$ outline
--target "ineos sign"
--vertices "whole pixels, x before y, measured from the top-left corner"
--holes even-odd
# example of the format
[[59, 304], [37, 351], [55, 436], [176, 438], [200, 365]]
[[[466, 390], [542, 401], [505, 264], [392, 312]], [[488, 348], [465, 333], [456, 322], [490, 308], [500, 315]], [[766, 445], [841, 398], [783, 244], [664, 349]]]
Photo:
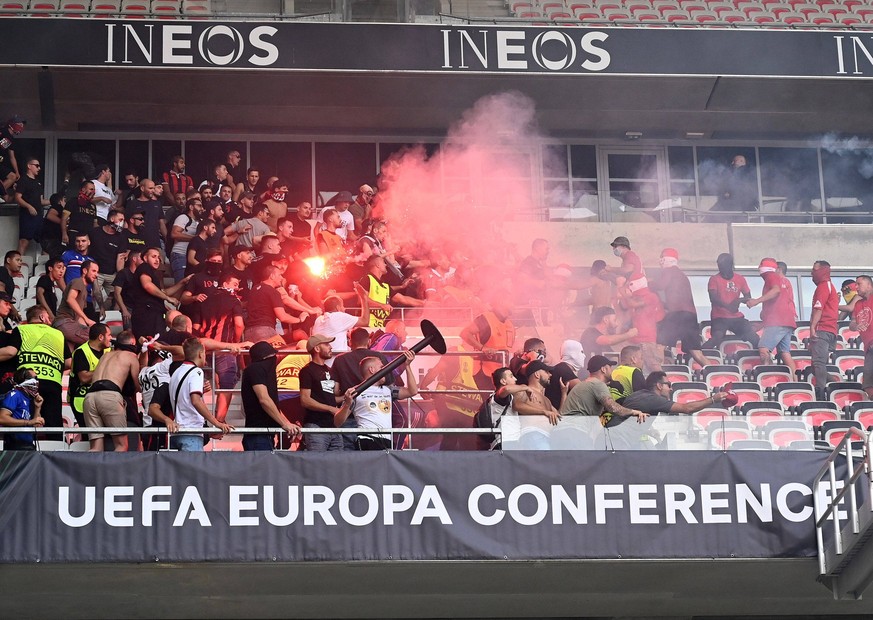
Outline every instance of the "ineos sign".
[[273, 26], [257, 26], [248, 30], [245, 34], [237, 28], [222, 24], [212, 25], [195, 34], [193, 26], [177, 24], [165, 25], [144, 24], [140, 25], [122, 24], [106, 23], [107, 43], [104, 64], [139, 64], [192, 66], [199, 65], [228, 66], [238, 64], [266, 67], [273, 65], [279, 58], [279, 49], [271, 40], [278, 31]]
[[540, 32], [531, 38], [528, 30], [493, 30], [443, 29], [443, 69], [482, 70], [529, 70], [532, 63], [550, 72], [574, 71], [582, 70], [593, 72], [603, 71], [609, 67], [611, 60], [610, 53], [601, 46], [610, 36], [605, 32], [589, 31], [576, 38], [572, 34], [562, 30], [548, 30]]

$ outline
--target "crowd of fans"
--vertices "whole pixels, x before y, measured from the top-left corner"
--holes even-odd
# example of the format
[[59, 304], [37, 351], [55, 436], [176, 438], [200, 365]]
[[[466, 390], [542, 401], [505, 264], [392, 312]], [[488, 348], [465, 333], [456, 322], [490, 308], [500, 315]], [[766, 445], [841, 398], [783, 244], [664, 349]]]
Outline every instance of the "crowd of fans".
[[[797, 322], [793, 291], [780, 262], [762, 259], [763, 295], [753, 299], [745, 278], [734, 272], [732, 256], [722, 253], [709, 286], [712, 309], [711, 337], [704, 344], [688, 278], [680, 268], [678, 251], [664, 248], [657, 277], [649, 278], [626, 236], [610, 244], [620, 264], [595, 261], [589, 274], [575, 278], [567, 267], [548, 267], [549, 243], [535, 238], [529, 255], [513, 269], [513, 279], [525, 298], [562, 311], [565, 291], [575, 290], [577, 306], [590, 307], [590, 319], [580, 338], [563, 341], [560, 363], [549, 367], [543, 339], [531, 338], [517, 353], [512, 315], [518, 296], [507, 293], [480, 299], [469, 261], [417, 242], [395, 245], [375, 188], [363, 183], [355, 194], [342, 190], [317, 214], [309, 202], [288, 207], [286, 182], [277, 178], [262, 179], [259, 168], [239, 169], [240, 153], [231, 150], [204, 181], [187, 175], [185, 158], [177, 155], [156, 182], [128, 171], [115, 191], [107, 164], [68, 180], [69, 190], [44, 199], [37, 157], [15, 157], [13, 143], [24, 122], [15, 117], [2, 129], [0, 172], [7, 198], [20, 205], [20, 247], [7, 253], [0, 274], [0, 313], [6, 330], [0, 335], [0, 374], [4, 381], [0, 425], [62, 427], [63, 375], [69, 369], [68, 403], [80, 427], [164, 426], [171, 432], [210, 424], [223, 434], [234, 430], [226, 421], [233, 392], [241, 380], [241, 399], [247, 427], [280, 427], [294, 437], [302, 428], [387, 428], [397, 423], [391, 413], [401, 412], [403, 424], [470, 428], [485, 401], [497, 411], [539, 416], [553, 424], [564, 414], [646, 418], [652, 411], [622, 403], [638, 389], [658, 390], [664, 362], [677, 344], [701, 367], [709, 362], [703, 351], [717, 346], [729, 333], [757, 348], [764, 364], [774, 351], [793, 372], [790, 342]], [[473, 307], [475, 319], [460, 332], [461, 345], [417, 380], [407, 363], [359, 394], [354, 386], [375, 374], [391, 359], [382, 352], [403, 350], [407, 327], [392, 313], [396, 307], [421, 308], [442, 304]], [[873, 287], [865, 275], [844, 287], [848, 302], [840, 307], [826, 261], [817, 261], [811, 271], [816, 284], [810, 343], [818, 386], [825, 386], [827, 357], [836, 344], [838, 313], [854, 313], [864, 345], [873, 335]], [[306, 349], [312, 360], [299, 370], [299, 416], [281, 410], [277, 386], [277, 349]], [[377, 449], [402, 446], [405, 439], [376, 434], [305, 433], [302, 444], [308, 450]], [[24, 256], [34, 240], [42, 247], [33, 303], [20, 316], [21, 286], [15, 287]], [[418, 447], [474, 450], [482, 441], [472, 434], [425, 437]], [[418, 415], [395, 404], [435, 385], [433, 409]], [[114, 450], [159, 448], [158, 435], [144, 435], [133, 447], [124, 433], [112, 434]], [[182, 450], [202, 450], [202, 435], [175, 434], [170, 446]], [[273, 449], [276, 436], [245, 434], [245, 449]], [[6, 434], [4, 448], [33, 448], [34, 433]], [[748, 322], [739, 305], [763, 307], [761, 326]], [[605, 353], [622, 349], [622, 366], [615, 372]], [[114, 336], [106, 317], [118, 312], [122, 331]], [[91, 450], [104, 450], [102, 435], [89, 432]], [[202, 395], [218, 387], [213, 411]]]

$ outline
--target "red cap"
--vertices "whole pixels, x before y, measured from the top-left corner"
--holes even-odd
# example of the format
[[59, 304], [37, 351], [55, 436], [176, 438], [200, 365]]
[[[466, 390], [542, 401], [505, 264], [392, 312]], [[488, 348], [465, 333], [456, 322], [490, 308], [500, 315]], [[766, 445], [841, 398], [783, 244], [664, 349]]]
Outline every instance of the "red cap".
[[669, 257], [674, 258], [678, 260], [679, 256], [678, 250], [671, 248], [665, 248], [660, 255], [663, 257]]
[[763, 269], [767, 269], [769, 271], [774, 271], [778, 268], [777, 262], [775, 259], [767, 257], [767, 258], [762, 259], [759, 265], [759, 270]]

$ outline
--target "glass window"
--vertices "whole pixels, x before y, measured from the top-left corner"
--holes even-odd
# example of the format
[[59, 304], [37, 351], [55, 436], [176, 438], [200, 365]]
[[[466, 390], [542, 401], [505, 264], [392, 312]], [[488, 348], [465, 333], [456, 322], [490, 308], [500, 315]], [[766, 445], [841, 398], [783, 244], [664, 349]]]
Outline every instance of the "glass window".
[[[713, 208], [723, 211], [749, 211], [757, 208], [758, 201], [757, 178], [757, 166], [754, 147], [697, 147], [699, 193], [700, 197], [699, 210], [709, 210]], [[740, 155], [745, 159], [746, 165], [734, 169], [732, 164]]]
[[[828, 223], [870, 221], [851, 214], [873, 211], [873, 149], [850, 150], [840, 148], [822, 149], [821, 154]], [[839, 217], [842, 213], [846, 217]]]
[[119, 143], [119, 170], [113, 170], [113, 177], [116, 187], [121, 183], [124, 175], [129, 172], [133, 172], [140, 178], [146, 178], [148, 171], [148, 140], [121, 140]]
[[115, 158], [115, 140], [67, 139], [59, 139], [57, 161], [59, 180], [69, 179], [69, 187], [66, 193], [68, 198], [77, 194], [79, 186], [83, 180], [95, 178], [96, 174], [95, 166], [104, 163], [108, 163], [114, 167]]
[[[761, 212], [808, 213], [821, 210], [820, 190], [817, 153], [815, 149], [793, 148], [759, 148], [762, 197], [761, 204]], [[809, 217], [800, 216], [799, 221], [809, 221]], [[781, 217], [777, 221], [791, 221]]]
[[377, 164], [375, 143], [333, 143], [325, 142], [315, 144], [315, 164], [317, 196], [316, 201], [329, 200], [330, 195], [343, 190], [354, 193], [362, 183], [375, 184]]
[[265, 184], [269, 178], [275, 176], [288, 183], [289, 190], [285, 200], [289, 206], [295, 206], [301, 202], [312, 202], [312, 144], [308, 142], [254, 142], [250, 145], [252, 165], [259, 168], [261, 182]]
[[[182, 149], [182, 142], [179, 140], [154, 140], [152, 143], [152, 180], [160, 181], [164, 172], [169, 171], [172, 167], [172, 160], [174, 156], [183, 154]], [[140, 178], [146, 178], [147, 171], [140, 171]], [[189, 175], [193, 176], [189, 166], [186, 170]], [[195, 185], [199, 180], [195, 179]], [[188, 163], [186, 159], [186, 167]]]
[[588, 145], [570, 145], [570, 155], [571, 173], [573, 178], [588, 179], [596, 180], [597, 176], [597, 164], [596, 147]]
[[569, 157], [567, 145], [544, 145], [542, 148], [542, 154], [543, 178], [550, 178], [565, 179], [569, 177]]
[[[186, 171], [193, 179], [196, 185], [205, 179], [212, 178], [215, 165], [227, 162], [227, 153], [232, 150], [237, 150], [241, 156], [239, 167], [244, 177], [244, 172], [248, 166], [246, 159], [246, 143], [237, 141], [185, 141], [185, 149]], [[234, 178], [234, 183], [242, 180]]]

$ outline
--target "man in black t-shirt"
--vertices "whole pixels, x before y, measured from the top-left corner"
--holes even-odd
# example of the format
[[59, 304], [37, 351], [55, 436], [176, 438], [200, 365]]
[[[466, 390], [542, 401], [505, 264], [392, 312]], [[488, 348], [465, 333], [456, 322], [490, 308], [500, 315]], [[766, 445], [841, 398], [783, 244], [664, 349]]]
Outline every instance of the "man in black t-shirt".
[[13, 146], [14, 140], [24, 129], [26, 120], [16, 115], [6, 121], [4, 125], [0, 130], [0, 182], [2, 182], [2, 187], [0, 187], [0, 200], [8, 193], [9, 193], [14, 183], [20, 179], [20, 173]]
[[95, 192], [94, 184], [90, 181], [83, 181], [75, 201], [67, 201], [61, 222], [62, 242], [67, 246], [79, 234], [88, 234], [97, 224], [97, 208], [92, 202]]
[[232, 247], [229, 252], [231, 260], [231, 264], [228, 270], [236, 274], [240, 280], [240, 296], [245, 302], [252, 287], [257, 282], [253, 282], [251, 266], [254, 260], [255, 254], [252, 248], [248, 248], [244, 246], [237, 245]]
[[155, 183], [150, 179], [145, 178], [140, 181], [140, 196], [133, 202], [132, 206], [125, 208], [125, 215], [129, 220], [135, 213], [142, 213], [144, 220], [138, 232], [144, 238], [145, 244], [149, 247], [157, 247], [164, 251], [165, 241], [167, 234], [166, 220], [161, 202], [155, 198]]
[[44, 198], [42, 185], [37, 178], [41, 168], [38, 158], [28, 158], [25, 173], [18, 181], [15, 186], [14, 198], [19, 207], [19, 238], [18, 249], [20, 253], [25, 254], [30, 241], [39, 238], [42, 224], [42, 212], [44, 207], [49, 205], [49, 201]]
[[[334, 339], [317, 333], [307, 340], [307, 350], [312, 357], [312, 361], [299, 370], [300, 399], [305, 413], [304, 428], [335, 428], [335, 417], [349, 407], [351, 400], [341, 397], [338, 384], [331, 375], [331, 368], [325, 363], [332, 355], [331, 343]], [[306, 449], [312, 451], [342, 451], [344, 446], [341, 434], [308, 434], [303, 438]], [[342, 407], [336, 406], [342, 401]]]
[[162, 332], [165, 327], [164, 317], [166, 313], [164, 302], [169, 302], [173, 305], [178, 305], [178, 299], [174, 297], [185, 285], [190, 278], [186, 278], [164, 291], [162, 287], [161, 277], [158, 269], [161, 264], [161, 254], [159, 248], [151, 247], [143, 254], [143, 262], [135, 273], [135, 280], [132, 287], [131, 299], [133, 303], [131, 308], [132, 320], [132, 329], [136, 337], [151, 337]]
[[143, 233], [145, 218], [143, 212], [135, 210], [125, 216], [127, 226], [124, 232], [127, 247], [132, 250], [138, 250], [142, 253], [146, 248], [146, 242]]
[[116, 273], [124, 268], [125, 254], [127, 250], [127, 240], [124, 234], [124, 214], [120, 211], [112, 209], [108, 212], [106, 225], [91, 230], [89, 234], [90, 239], [89, 254], [97, 263], [100, 271], [97, 284], [103, 291], [103, 298], [106, 304], [103, 310], [107, 310], [112, 304], [113, 299], [111, 294]]
[[[277, 363], [277, 351], [268, 343], [263, 341], [255, 344], [250, 350], [251, 362], [244, 371], [242, 376], [241, 395], [246, 427], [253, 428], [280, 427], [291, 436], [299, 434], [300, 427], [286, 419], [278, 408], [278, 393], [276, 367]], [[243, 438], [243, 447], [245, 451], [262, 451], [273, 450], [275, 443], [275, 434], [245, 434]]]
[[637, 330], [632, 328], [626, 332], [618, 333], [618, 321], [614, 308], [604, 307], [595, 308], [591, 315], [590, 326], [584, 330], [580, 338], [583, 350], [589, 358], [594, 355], [601, 355], [607, 352], [613, 351], [613, 346], [627, 342], [637, 335]]
[[279, 268], [270, 265], [264, 271], [265, 276], [264, 280], [254, 287], [250, 293], [247, 305], [248, 316], [244, 336], [244, 340], [256, 342], [273, 338], [278, 335], [276, 328], [277, 320], [282, 323], [288, 325], [303, 323], [309, 316], [307, 312], [302, 312], [297, 319], [286, 312], [282, 298], [277, 289], [282, 285], [282, 278]]
[[122, 270], [118, 271], [113, 282], [113, 295], [115, 303], [122, 314], [123, 324], [125, 330], [131, 330], [131, 310], [134, 300], [134, 290], [136, 287], [136, 277], [135, 273], [143, 261], [142, 256], [142, 251], [138, 249], [130, 249], [127, 254], [126, 265]]
[[299, 245], [294, 252], [302, 252], [308, 250], [312, 247], [312, 225], [308, 220], [313, 216], [313, 206], [308, 202], [301, 202], [296, 209], [296, 213], [292, 219], [293, 225], [293, 237], [299, 239]]
[[[215, 248], [208, 251], [206, 260], [203, 264], [203, 271], [195, 274], [188, 282], [180, 299], [181, 303], [180, 311], [193, 318], [198, 316], [199, 306], [213, 292], [220, 286], [220, 281], [224, 264], [220, 249]], [[234, 274], [239, 282], [238, 275]]]
[[206, 261], [210, 248], [209, 240], [216, 235], [216, 224], [210, 219], [204, 219], [199, 222], [196, 235], [189, 241], [187, 249], [185, 275], [192, 275], [199, 272], [202, 269], [201, 264]]

